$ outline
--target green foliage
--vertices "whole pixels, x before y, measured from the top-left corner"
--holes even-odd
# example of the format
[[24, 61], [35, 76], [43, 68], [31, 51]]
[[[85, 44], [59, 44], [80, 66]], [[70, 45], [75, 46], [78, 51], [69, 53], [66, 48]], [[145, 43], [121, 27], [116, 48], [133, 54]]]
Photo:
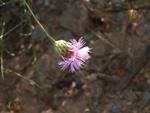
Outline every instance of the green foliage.
[[[36, 86], [38, 89], [38, 95], [39, 103], [41, 102], [41, 98], [40, 96], [41, 92], [45, 93], [48, 98], [51, 99], [61, 107], [63, 108], [66, 113], [70, 113], [69, 112], [66, 108], [62, 106], [60, 102], [56, 99], [44, 89], [40, 86], [39, 81], [39, 76], [37, 68], [37, 60], [36, 53], [34, 45], [34, 39], [32, 33], [33, 33], [32, 26], [31, 16], [33, 16], [35, 20], [51, 41], [54, 45], [55, 41], [52, 37], [51, 37], [40, 23], [36, 18], [31, 9], [29, 6], [29, 0], [28, 1], [28, 3], [24, 0], [21, 2], [18, 0], [11, 0], [8, 2], [4, 2], [1, 0], [0, 1], [0, 7], [4, 7], [7, 6], [9, 7], [7, 11], [6, 9], [6, 13], [2, 23], [0, 23], [1, 30], [0, 41], [0, 51], [1, 69], [1, 73], [3, 81], [4, 81], [4, 73], [6, 73], [8, 72], [13, 74], [25, 80], [30, 84], [33, 86]], [[19, 35], [20, 36], [27, 37], [31, 37], [31, 43], [30, 45], [29, 43], [27, 48], [20, 51], [17, 53], [21, 54], [26, 51], [27, 51], [32, 48], [33, 54], [33, 58], [32, 65], [33, 65], [35, 69], [35, 73], [36, 81], [34, 81], [30, 79], [25, 76], [6, 68], [5, 69], [3, 65], [3, 61], [4, 55], [3, 57], [3, 52], [4, 46], [3, 48], [4, 40], [3, 38], [7, 36], [18, 28], [19, 27], [29, 27], [29, 33], [24, 33], [20, 32]], [[5, 29], [6, 25], [7, 18], [9, 17], [9, 13], [11, 9], [11, 7], [15, 5], [16, 1], [17, 2], [19, 1], [19, 7], [24, 9], [23, 10], [23, 11], [20, 15], [19, 13], [20, 19], [21, 21], [13, 27], [6, 31]], [[12, 56], [14, 56], [14, 54], [7, 50], [4, 51], [6, 52]], [[27, 8], [24, 7], [26, 6]]]

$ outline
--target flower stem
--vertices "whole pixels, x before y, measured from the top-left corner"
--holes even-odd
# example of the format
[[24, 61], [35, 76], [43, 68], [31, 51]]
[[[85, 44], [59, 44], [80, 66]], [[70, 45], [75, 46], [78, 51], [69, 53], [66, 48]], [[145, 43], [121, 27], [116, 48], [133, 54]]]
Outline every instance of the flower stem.
[[53, 44], [55, 43], [55, 41], [48, 33], [41, 24], [35, 16], [31, 9], [25, 0], [23, 0], [23, 1], [27, 7], [29, 11], [35, 20], [41, 28], [46, 34], [49, 39], [50, 39]]

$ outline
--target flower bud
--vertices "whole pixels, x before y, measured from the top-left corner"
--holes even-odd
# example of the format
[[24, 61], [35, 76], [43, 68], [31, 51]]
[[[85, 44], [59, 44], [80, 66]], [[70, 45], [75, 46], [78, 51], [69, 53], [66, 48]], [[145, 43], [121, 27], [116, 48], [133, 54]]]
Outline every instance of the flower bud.
[[67, 42], [63, 40], [58, 40], [60, 41], [56, 41], [54, 45], [54, 48], [55, 52], [61, 55], [65, 54], [67, 49], [66, 45], [69, 44]]

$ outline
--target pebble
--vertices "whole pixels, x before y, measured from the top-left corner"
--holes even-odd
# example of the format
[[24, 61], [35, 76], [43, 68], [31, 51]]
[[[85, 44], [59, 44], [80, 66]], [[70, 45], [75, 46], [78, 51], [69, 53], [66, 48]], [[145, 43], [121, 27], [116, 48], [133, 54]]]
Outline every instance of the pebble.
[[116, 19], [117, 17], [117, 21], [120, 21], [124, 19], [125, 18], [125, 14], [122, 12], [120, 12], [118, 13]]
[[92, 40], [97, 39], [93, 34], [89, 33], [85, 33], [83, 36], [84, 40], [87, 41], [88, 41]]
[[74, 39], [75, 38], [73, 34], [69, 31], [63, 31], [63, 32], [58, 35], [57, 35], [55, 39], [58, 40], [62, 40], [69, 41], [70, 39]]
[[37, 0], [36, 4], [38, 5], [42, 5], [43, 0]]
[[59, 20], [62, 27], [63, 27], [71, 31], [76, 35], [78, 36], [82, 36], [83, 35], [85, 31], [87, 21], [86, 23], [86, 21], [88, 16], [88, 12], [86, 8], [84, 7], [78, 7], [75, 5], [73, 6], [72, 7], [67, 9], [68, 10], [63, 11], [63, 12]]
[[150, 100], [150, 92], [146, 91], [143, 93], [143, 96], [141, 105], [142, 109], [143, 107], [144, 109]]
[[89, 108], [85, 108], [87, 109], [84, 109], [83, 113], [91, 113], [90, 109]]
[[119, 102], [115, 102], [112, 107], [111, 110], [112, 113], [120, 113], [121, 107], [122, 109], [122, 104]]
[[48, 54], [43, 54], [39, 60], [37, 64], [37, 68], [39, 73], [39, 75], [41, 75], [49, 68], [50, 62], [50, 58]]
[[93, 49], [91, 51], [94, 56], [99, 57], [104, 57], [105, 50], [105, 46], [106, 46], [105, 42], [101, 40], [98, 40], [96, 41], [91, 44], [90, 43], [90, 47]]
[[120, 8], [122, 5], [122, 1], [120, 0], [111, 0], [113, 5], [116, 7], [114, 8]]
[[41, 112], [42, 113], [52, 113], [54, 112], [50, 109], [46, 110]]
[[45, 0], [44, 2], [45, 6], [49, 6], [50, 4], [50, 0]]
[[91, 59], [87, 60], [86, 64], [87, 68], [89, 68], [91, 70], [98, 72], [102, 71], [103, 66], [103, 62], [102, 59], [98, 58], [92, 58], [94, 57], [90, 58]]
[[123, 93], [119, 96], [122, 98], [128, 101], [134, 103], [132, 102], [136, 102], [138, 98], [137, 97], [132, 91], [128, 91]]
[[41, 26], [36, 26], [33, 31], [33, 35], [32, 33], [34, 39], [37, 40], [41, 40], [41, 37], [47, 36], [45, 34], [40, 27]]

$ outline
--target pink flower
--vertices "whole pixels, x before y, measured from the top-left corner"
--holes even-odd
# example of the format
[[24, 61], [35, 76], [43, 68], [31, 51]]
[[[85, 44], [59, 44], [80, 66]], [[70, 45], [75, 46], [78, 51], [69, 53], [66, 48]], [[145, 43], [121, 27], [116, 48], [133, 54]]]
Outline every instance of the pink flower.
[[66, 68], [70, 66], [70, 71], [72, 72], [76, 72], [76, 70], [83, 68], [84, 63], [85, 65], [85, 60], [90, 57], [89, 54], [89, 53], [91, 49], [92, 48], [87, 47], [83, 47], [83, 45], [86, 43], [82, 40], [84, 39], [81, 37], [78, 42], [74, 39], [70, 40], [72, 42], [68, 42], [67, 46], [66, 44], [67, 49], [64, 55], [61, 55], [61, 56], [63, 59], [63, 61], [59, 61], [58, 63], [61, 67], [61, 70], [65, 70]]

